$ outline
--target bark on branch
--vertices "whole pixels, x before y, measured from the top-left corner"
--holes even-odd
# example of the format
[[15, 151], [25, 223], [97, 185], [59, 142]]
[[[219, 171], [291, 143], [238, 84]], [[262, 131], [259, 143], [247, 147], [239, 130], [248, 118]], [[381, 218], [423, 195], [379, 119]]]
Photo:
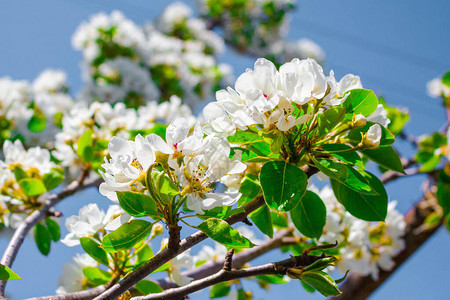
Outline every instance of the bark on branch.
[[282, 261], [244, 269], [227, 271], [223, 269], [216, 273], [203, 279], [197, 280], [192, 282], [186, 286], [170, 289], [158, 294], [152, 294], [140, 297], [133, 297], [132, 300], [159, 300], [182, 299], [189, 294], [203, 289], [218, 283], [246, 277], [253, 277], [259, 275], [267, 275], [274, 274], [286, 275], [288, 270], [292, 268], [301, 266], [305, 267], [324, 257], [321, 256], [314, 256], [303, 254], [303, 255], [290, 258]]

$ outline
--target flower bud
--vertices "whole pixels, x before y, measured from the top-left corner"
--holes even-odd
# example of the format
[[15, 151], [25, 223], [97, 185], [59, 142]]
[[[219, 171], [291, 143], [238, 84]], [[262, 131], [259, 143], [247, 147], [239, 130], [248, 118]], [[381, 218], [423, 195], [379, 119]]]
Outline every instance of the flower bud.
[[378, 124], [374, 124], [374, 125], [370, 127], [366, 134], [364, 136], [362, 142], [363, 147], [364, 147], [368, 149], [374, 149], [378, 147], [379, 146], [382, 135], [382, 130], [380, 125]]
[[163, 226], [161, 225], [163, 224], [157, 223], [153, 226], [150, 238], [151, 239], [155, 238], [157, 236], [162, 234], [164, 230]]
[[359, 115], [354, 115], [352, 121], [352, 128], [360, 128], [366, 125], [367, 121], [365, 117], [361, 114], [357, 114]]

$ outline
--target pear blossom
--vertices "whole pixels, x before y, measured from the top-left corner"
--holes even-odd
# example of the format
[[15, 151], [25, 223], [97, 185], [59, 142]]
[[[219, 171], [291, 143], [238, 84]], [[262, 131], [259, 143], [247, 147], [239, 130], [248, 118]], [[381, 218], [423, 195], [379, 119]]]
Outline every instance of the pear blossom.
[[65, 226], [69, 232], [64, 239], [61, 240], [64, 244], [70, 247], [75, 246], [80, 244], [79, 240], [82, 237], [86, 237], [94, 235], [98, 230], [104, 229], [105, 225], [109, 223], [115, 216], [121, 213], [121, 209], [116, 205], [111, 205], [106, 213], [98, 208], [97, 204], [92, 203], [88, 205], [81, 208], [79, 212], [78, 216], [71, 216], [66, 219]]
[[73, 263], [65, 263], [62, 268], [62, 273], [58, 280], [58, 287], [56, 291], [57, 295], [62, 295], [83, 290], [83, 282], [85, 277], [83, 273], [83, 268], [88, 267], [93, 267], [97, 265], [96, 261], [87, 254], [78, 254], [72, 258]]
[[379, 124], [375, 124], [370, 127], [365, 136], [363, 140], [363, 145], [364, 145], [369, 148], [377, 148], [379, 145], [381, 140], [382, 134], [382, 130], [380, 125]]
[[378, 123], [384, 127], [387, 127], [390, 122], [390, 121], [387, 117], [387, 110], [385, 109], [384, 108], [382, 104], [378, 104], [377, 108], [371, 115], [367, 117], [367, 120], [370, 121], [377, 123]]
[[112, 159], [108, 160], [105, 156], [105, 162], [102, 166], [106, 172], [100, 171], [100, 174], [105, 181], [99, 187], [100, 193], [115, 202], [118, 202], [116, 191], [142, 190], [143, 186], [141, 180], [150, 166], [154, 163], [156, 158], [154, 150], [151, 144], [140, 135], [136, 135], [135, 141], [128, 141], [121, 138], [114, 137], [109, 141], [108, 151]]
[[190, 249], [188, 249], [171, 260], [170, 277], [177, 285], [182, 286], [189, 284], [193, 279], [187, 276], [184, 276], [181, 269], [193, 269], [195, 266], [194, 258], [190, 255]]
[[443, 97], [447, 98], [450, 97], [450, 87], [446, 85], [443, 83], [441, 78], [434, 78], [434, 79], [428, 82], [427, 85], [427, 91], [429, 96], [435, 98]]

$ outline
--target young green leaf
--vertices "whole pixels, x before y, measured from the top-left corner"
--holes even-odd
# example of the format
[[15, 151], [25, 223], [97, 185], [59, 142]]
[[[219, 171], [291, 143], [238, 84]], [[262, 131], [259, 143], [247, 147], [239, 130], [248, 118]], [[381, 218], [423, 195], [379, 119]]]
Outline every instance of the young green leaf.
[[332, 131], [339, 123], [344, 117], [346, 111], [344, 107], [339, 107], [337, 106], [326, 110], [321, 114], [319, 115], [318, 120], [318, 124], [317, 129], [316, 129], [318, 133], [317, 137], [321, 137]]
[[251, 144], [257, 142], [262, 142], [263, 138], [256, 133], [255, 132], [247, 131], [237, 130], [235, 134], [232, 136], [228, 136], [227, 139], [230, 143], [235, 144], [240, 144], [242, 145], [247, 144]]
[[54, 242], [58, 242], [61, 236], [60, 230], [60, 226], [59, 225], [56, 221], [49, 217], [46, 217], [45, 219], [45, 223], [50, 234], [51, 238]]
[[88, 237], [84, 237], [80, 238], [80, 243], [84, 251], [95, 260], [100, 263], [107, 266], [109, 265], [107, 254], [101, 247], [97, 242]]
[[261, 187], [257, 181], [247, 176], [246, 176], [242, 182], [239, 191], [242, 194], [238, 201], [238, 205], [240, 206], [248, 202], [257, 196], [262, 192]]
[[387, 212], [388, 198], [384, 186], [376, 176], [368, 172], [364, 172], [364, 177], [367, 181], [378, 194], [379, 195], [370, 195], [359, 193], [345, 185], [335, 180], [331, 179], [331, 184], [335, 195], [338, 201], [343, 204], [343, 205], [349, 213], [358, 218], [367, 221], [382, 221], [386, 218]]
[[35, 112], [30, 119], [28, 123], [28, 129], [33, 132], [41, 132], [45, 130], [46, 128], [46, 123], [47, 119], [44, 113], [40, 111], [35, 111]]
[[257, 281], [261, 281], [265, 283], [276, 284], [281, 284], [289, 282], [283, 277], [285, 276], [278, 274], [276, 275], [260, 275], [254, 276], [259, 280]]
[[153, 293], [159, 293], [164, 291], [158, 284], [152, 281], [148, 280], [140, 280], [135, 286], [136, 289], [143, 295], [147, 295]]
[[44, 184], [41, 180], [33, 178], [25, 178], [23, 179], [22, 179], [18, 182], [20, 187], [24, 191], [27, 196], [37, 196], [42, 194], [46, 192], [47, 191]]
[[85, 277], [97, 285], [105, 284], [109, 282], [112, 276], [110, 273], [100, 269], [96, 267], [84, 267], [82, 271]]
[[294, 208], [297, 203], [303, 196], [306, 190], [307, 184], [307, 176], [301, 169], [291, 164], [281, 161], [272, 161], [263, 165], [260, 175], [260, 181], [266, 203], [272, 209], [279, 211], [288, 211]]
[[248, 215], [253, 222], [261, 231], [262, 232], [271, 238], [273, 237], [273, 228], [272, 219], [271, 215], [270, 210], [267, 205], [263, 205], [255, 211]]
[[149, 260], [154, 256], [154, 254], [151, 248], [148, 244], [146, 244], [138, 250], [137, 254], [136, 265], [147, 262]]
[[229, 294], [231, 287], [231, 283], [229, 282], [222, 282], [212, 286], [212, 288], [210, 292], [210, 298], [218, 298], [227, 296]]
[[220, 219], [214, 218], [209, 218], [198, 225], [198, 229], [217, 242], [226, 246], [230, 248], [250, 248], [254, 246], [252, 242], [245, 237], [240, 234], [237, 230], [233, 228], [226, 222]]
[[51, 235], [46, 226], [41, 223], [43, 222], [40, 222], [36, 224], [34, 231], [35, 241], [38, 248], [41, 253], [46, 256], [49, 254], [51, 245]]
[[297, 229], [303, 234], [308, 237], [313, 238], [319, 238], [322, 234], [326, 221], [326, 209], [325, 205], [319, 196], [313, 192], [307, 190], [305, 194], [302, 198], [294, 208], [290, 211], [291, 215], [292, 221]]
[[357, 166], [363, 166], [361, 158], [357, 152], [355, 151], [347, 151], [352, 148], [351, 146], [344, 144], [325, 144], [321, 146], [322, 148], [325, 152], [330, 154], [342, 161], [349, 164]]
[[16, 167], [15, 165], [13, 171], [16, 181], [18, 182], [23, 179], [28, 178], [29, 178], [28, 174], [21, 168], [20, 167], [16, 165]]
[[381, 166], [388, 169], [405, 174], [402, 163], [399, 156], [393, 148], [389, 146], [385, 147], [381, 147], [377, 149], [367, 149], [362, 151], [363, 154], [370, 159]]
[[159, 213], [158, 212], [157, 206], [153, 198], [147, 195], [137, 192], [130, 192], [127, 191], [123, 192], [117, 192], [117, 195], [121, 208], [126, 212], [132, 216], [138, 217], [147, 216], [158, 218]]
[[90, 162], [92, 161], [94, 156], [93, 145], [93, 137], [94, 131], [90, 130], [89, 130], [85, 132], [84, 132], [82, 136], [79, 139], [77, 145], [77, 152], [78, 156], [84, 160], [86, 162]]
[[22, 278], [18, 275], [8, 267], [2, 264], [0, 264], [0, 280], [15, 280], [20, 279]]
[[342, 105], [346, 108], [346, 112], [349, 113], [361, 114], [367, 117], [371, 115], [376, 109], [379, 103], [378, 99], [372, 90], [358, 89], [352, 89], [350, 93], [347, 98]]
[[322, 271], [308, 271], [301, 274], [301, 280], [312, 286], [324, 296], [326, 297], [333, 296], [337, 296], [341, 294], [334, 280], [326, 273]]
[[64, 179], [64, 172], [61, 168], [57, 167], [50, 169], [50, 172], [43, 175], [43, 182], [47, 190], [48, 191], [49, 191], [57, 187], [61, 184]]
[[101, 246], [105, 251], [113, 253], [121, 250], [125, 250], [130, 249], [136, 245], [140, 243], [146, 239], [150, 233], [152, 228], [152, 223], [148, 222], [144, 220], [135, 219], [128, 222], [122, 225], [116, 230], [108, 234], [103, 237]]
[[164, 172], [153, 171], [151, 175], [153, 184], [161, 200], [165, 203], [172, 203], [173, 198], [180, 193], [178, 189], [174, 183], [166, 176]]

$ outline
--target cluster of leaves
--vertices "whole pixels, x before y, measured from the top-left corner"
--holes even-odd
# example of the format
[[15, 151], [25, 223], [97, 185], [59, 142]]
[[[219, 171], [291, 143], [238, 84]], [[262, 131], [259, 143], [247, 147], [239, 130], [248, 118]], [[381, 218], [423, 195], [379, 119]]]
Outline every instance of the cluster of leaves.
[[245, 0], [222, 0], [218, 1], [210, 0], [205, 1], [206, 11], [206, 16], [212, 19], [213, 22], [220, 23], [224, 28], [226, 41], [231, 45], [240, 51], [245, 51], [250, 47], [255, 47], [259, 49], [268, 48], [280, 35], [281, 26], [285, 20], [286, 14], [294, 8], [294, 3], [290, 1], [283, 2], [268, 0], [263, 1]]

